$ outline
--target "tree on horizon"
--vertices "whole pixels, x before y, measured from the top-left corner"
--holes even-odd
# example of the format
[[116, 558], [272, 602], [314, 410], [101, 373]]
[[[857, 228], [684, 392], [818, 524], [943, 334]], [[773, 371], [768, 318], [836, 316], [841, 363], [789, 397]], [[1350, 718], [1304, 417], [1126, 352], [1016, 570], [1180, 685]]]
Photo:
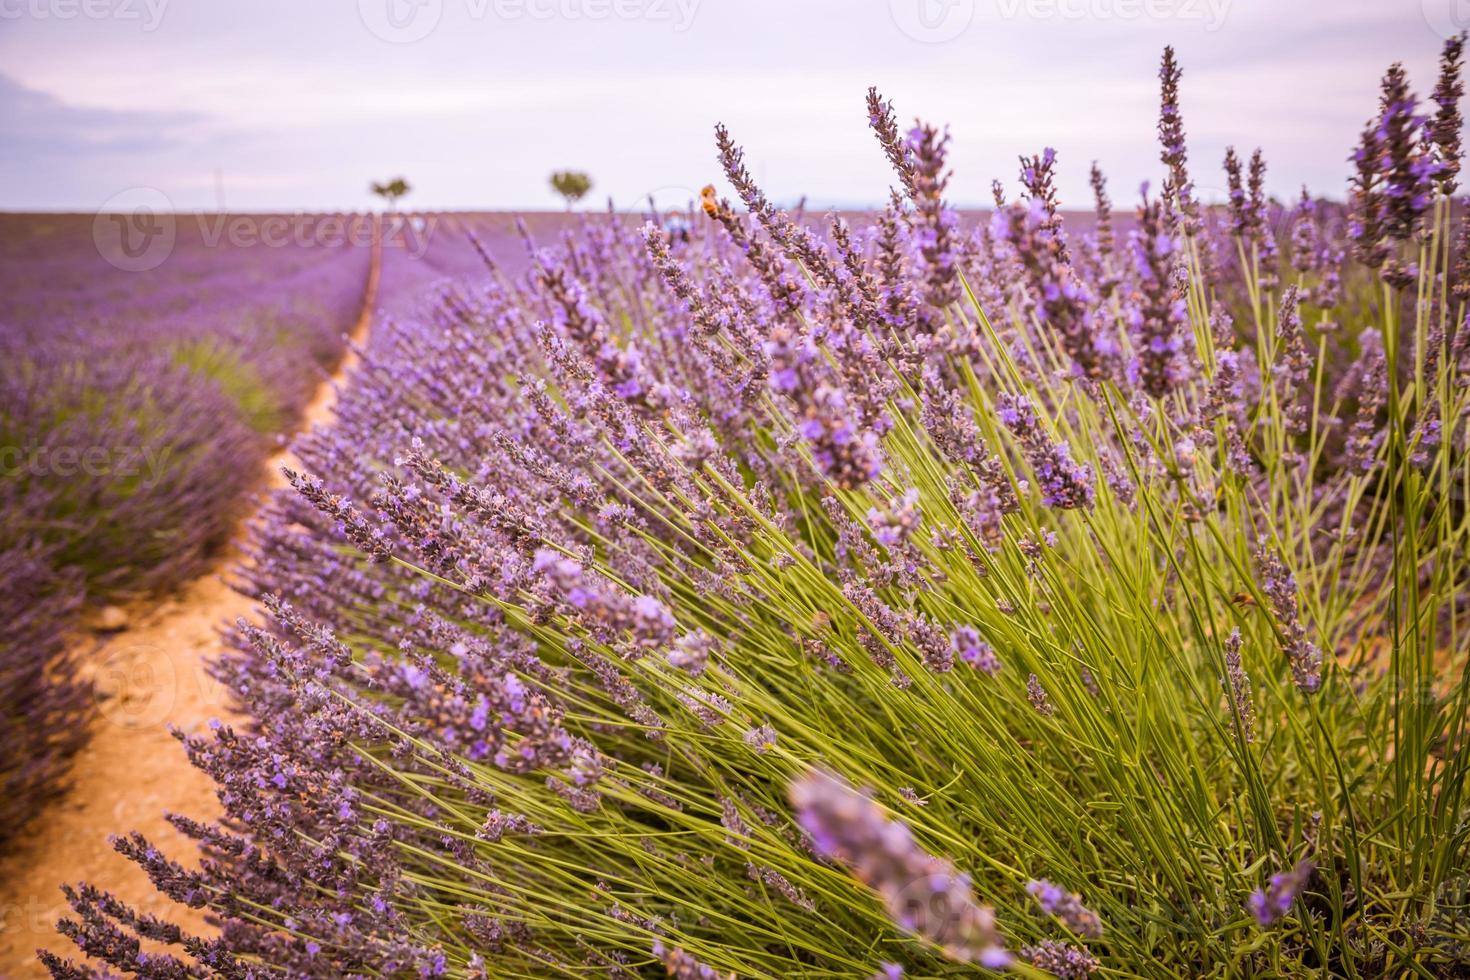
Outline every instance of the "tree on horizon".
[[565, 199], [567, 210], [570, 211], [575, 203], [587, 194], [593, 188], [593, 182], [590, 176], [585, 172], [568, 170], [555, 172], [550, 176], [550, 183], [553, 189]]
[[369, 185], [372, 193], [383, 198], [388, 202], [389, 210], [396, 210], [397, 200], [410, 192], [411, 187], [405, 179], [399, 176], [386, 183], [380, 183], [374, 182]]

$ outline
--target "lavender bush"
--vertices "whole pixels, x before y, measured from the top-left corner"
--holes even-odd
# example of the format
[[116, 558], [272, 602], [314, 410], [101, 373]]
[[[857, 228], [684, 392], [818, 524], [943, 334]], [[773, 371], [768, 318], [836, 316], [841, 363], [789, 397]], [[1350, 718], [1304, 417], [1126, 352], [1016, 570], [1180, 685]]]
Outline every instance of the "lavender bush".
[[194, 576], [232, 529], [253, 482], [238, 477], [259, 466], [344, 350], [343, 336], [357, 317], [368, 266], [367, 247], [299, 248], [235, 247], [208, 239], [205, 225], [182, 221], [176, 249], [159, 268], [142, 273], [113, 268], [102, 260], [81, 218], [8, 216], [5, 224], [58, 223], [5, 238], [7, 251], [30, 242], [27, 253], [8, 256], [0, 288], [0, 463], [9, 494], [27, 517], [0, 531], [0, 546], [42, 541], [61, 570], [80, 570], [90, 596], [110, 598], [162, 589]]
[[15, 583], [0, 592], [0, 617], [6, 625], [6, 637], [0, 645], [0, 844], [32, 816], [34, 807], [59, 791], [69, 758], [83, 744], [90, 699], [88, 686], [70, 677], [74, 664], [66, 648], [64, 632], [76, 610], [76, 589], [47, 590], [51, 577], [47, 560], [32, 549], [13, 548], [0, 552], [0, 563]]
[[[496, 276], [441, 291], [437, 307], [382, 327], [332, 430], [302, 442], [303, 472], [261, 517], [247, 574], [270, 625], [241, 624], [218, 670], [254, 720], [185, 742], [192, 761], [214, 777], [229, 817], [220, 827], [174, 818], [206, 855], [194, 871], [134, 835], [117, 843], [168, 896], [219, 918], [219, 936], [191, 936], [83, 888], [61, 930], [108, 969], [146, 976], [954, 976], [1464, 976], [1470, 967], [1467, 885], [1465, 558], [1470, 461], [1465, 450], [1466, 250], [1453, 233], [1460, 43], [1452, 41], [1427, 115], [1395, 67], [1355, 162], [1351, 205], [1267, 200], [1262, 156], [1228, 156], [1229, 204], [1209, 208], [1192, 189], [1177, 62], [1165, 52], [1159, 132], [1164, 179], [1123, 223], [1095, 166], [1096, 226], [1068, 235], [1053, 191], [1054, 153], [1021, 159], [1022, 196], [971, 227], [946, 205], [946, 134], [921, 123], [905, 133], [892, 106], [871, 92], [868, 119], [897, 175], [893, 205], [861, 224], [809, 221], [774, 206], [750, 179], [732, 134], [717, 130], [719, 154], [741, 210], [708, 188], [689, 239], [590, 218], [513, 283]], [[100, 975], [47, 952], [56, 977]]]

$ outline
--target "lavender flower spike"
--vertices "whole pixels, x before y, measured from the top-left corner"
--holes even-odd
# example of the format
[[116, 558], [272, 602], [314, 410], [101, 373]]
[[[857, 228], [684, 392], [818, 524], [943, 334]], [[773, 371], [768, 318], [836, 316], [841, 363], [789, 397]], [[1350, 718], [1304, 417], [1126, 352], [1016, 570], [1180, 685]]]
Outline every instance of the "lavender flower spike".
[[1261, 927], [1269, 927], [1286, 915], [1305, 887], [1316, 866], [1311, 860], [1302, 860], [1290, 871], [1273, 875], [1267, 887], [1252, 893], [1247, 904]]
[[1103, 925], [1099, 916], [1083, 905], [1080, 896], [1069, 892], [1045, 879], [1039, 879], [1028, 882], [1026, 891], [1033, 896], [1044, 911], [1055, 916], [1074, 934], [1088, 938], [1099, 938], [1103, 933]]
[[910, 193], [915, 206], [916, 216], [913, 224], [915, 239], [925, 262], [925, 299], [935, 309], [943, 309], [961, 299], [959, 283], [956, 278], [956, 251], [958, 235], [958, 214], [946, 206], [943, 197], [949, 178], [945, 163], [949, 137], [947, 132], [928, 125], [916, 125], [907, 136], [908, 157], [912, 162], [912, 181]]
[[654, 940], [653, 953], [662, 963], [669, 976], [681, 980], [733, 980], [734, 974], [723, 974], [704, 964], [688, 953], [680, 949], [666, 947], [660, 940]]
[[1134, 292], [1128, 304], [1129, 323], [1137, 339], [1137, 356], [1129, 371], [1130, 376], [1150, 397], [1161, 398], [1173, 391], [1191, 373], [1184, 348], [1188, 329], [1185, 299], [1173, 276], [1178, 243], [1166, 227], [1160, 203], [1149, 201], [1146, 182], [1142, 188], [1143, 202], [1137, 211], [1138, 228], [1129, 236], [1134, 263]]
[[1029, 400], [1023, 396], [1002, 395], [998, 414], [1002, 422], [1016, 437], [1028, 461], [1035, 471], [1043, 501], [1047, 506], [1069, 509], [1090, 507], [1093, 501], [1093, 475], [1090, 467], [1075, 462], [1066, 443], [1053, 444], [1047, 437]]
[[1170, 171], [1164, 187], [1165, 205], [1172, 220], [1179, 220], [1186, 234], [1191, 234], [1198, 229], [1198, 206], [1193, 198], [1193, 185], [1187, 173], [1187, 154], [1182, 117], [1180, 113], [1178, 86], [1182, 73], [1171, 46], [1165, 46], [1159, 73], [1161, 95], [1158, 134], [1161, 146], [1161, 161]]
[[809, 834], [816, 852], [839, 862], [882, 898], [890, 915], [900, 927], [940, 946], [949, 957], [961, 962], [977, 962], [989, 968], [1000, 969], [1012, 962], [997, 930], [992, 909], [976, 903], [968, 876], [919, 846], [906, 823], [889, 819], [867, 793], [860, 793], [838, 775], [813, 770], [790, 785], [789, 794], [803, 829]]
[[918, 489], [910, 488], [886, 508], [873, 507], [868, 511], [867, 519], [876, 539], [885, 546], [892, 547], [900, 544], [908, 539], [919, 525], [921, 518]]
[[1242, 664], [1241, 653], [1243, 642], [1241, 634], [1237, 627], [1224, 643], [1224, 656], [1226, 672], [1223, 684], [1232, 703], [1234, 712], [1239, 721], [1241, 734], [1245, 742], [1250, 743], [1255, 741], [1255, 713], [1251, 681]]
[[993, 649], [981, 636], [975, 628], [968, 626], [960, 626], [955, 628], [950, 637], [951, 647], [955, 656], [961, 661], [986, 674], [993, 675], [999, 672], [1002, 664]]
[[1100, 961], [1086, 950], [1067, 943], [1051, 940], [1044, 940], [1036, 945], [1023, 947], [1020, 956], [1030, 964], [1062, 980], [1085, 980], [1101, 967]]
[[1401, 64], [1391, 66], [1382, 83], [1381, 114], [1378, 121], [1377, 139], [1382, 148], [1381, 170], [1384, 181], [1384, 209], [1387, 233], [1392, 238], [1405, 241], [1413, 237], [1433, 199], [1434, 180], [1443, 168], [1433, 148], [1428, 118], [1419, 113], [1417, 99], [1408, 86], [1408, 80]]
[[1032, 673], [1028, 676], [1027, 685], [1027, 696], [1030, 703], [1037, 712], [1046, 717], [1051, 717], [1055, 715], [1056, 709], [1036, 674]]
[[1323, 659], [1321, 652], [1307, 637], [1307, 630], [1299, 615], [1296, 580], [1279, 557], [1268, 549], [1262, 548], [1257, 551], [1257, 560], [1261, 567], [1262, 587], [1275, 615], [1282, 637], [1282, 648], [1288, 660], [1294, 680], [1301, 691], [1312, 695], [1320, 688]]
[[1429, 135], [1436, 148], [1440, 168], [1435, 178], [1443, 195], [1453, 194], [1461, 164], [1461, 142], [1460, 133], [1464, 123], [1458, 104], [1465, 91], [1461, 75], [1466, 34], [1462, 32], [1446, 41], [1441, 58], [1440, 76], [1433, 95], [1437, 110], [1429, 126]]

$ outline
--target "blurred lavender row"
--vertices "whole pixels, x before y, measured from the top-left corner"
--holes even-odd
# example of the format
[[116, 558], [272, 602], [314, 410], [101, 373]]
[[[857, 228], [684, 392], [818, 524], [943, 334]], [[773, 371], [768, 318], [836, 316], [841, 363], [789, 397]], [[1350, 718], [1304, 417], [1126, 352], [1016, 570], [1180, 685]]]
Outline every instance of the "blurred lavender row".
[[67, 756], [81, 744], [89, 698], [65, 652], [81, 611], [102, 602], [121, 602], [174, 587], [201, 573], [230, 537], [259, 483], [265, 461], [345, 351], [345, 337], [358, 318], [371, 259], [370, 240], [302, 239], [277, 248], [224, 234], [218, 218], [178, 216], [169, 252], [156, 267], [139, 272], [113, 262], [121, 229], [89, 215], [15, 215], [0, 215], [0, 512], [0, 608], [9, 627], [0, 641], [0, 837], [9, 836], [55, 786]]

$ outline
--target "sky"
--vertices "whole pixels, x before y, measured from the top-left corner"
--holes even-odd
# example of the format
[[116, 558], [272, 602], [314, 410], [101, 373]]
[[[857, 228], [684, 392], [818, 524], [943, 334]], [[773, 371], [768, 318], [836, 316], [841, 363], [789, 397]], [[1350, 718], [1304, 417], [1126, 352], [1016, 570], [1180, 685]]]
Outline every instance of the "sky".
[[353, 210], [374, 207], [368, 183], [402, 174], [414, 188], [404, 206], [426, 210], [559, 208], [546, 178], [554, 169], [585, 169], [596, 183], [587, 203], [638, 208], [651, 193], [661, 206], [680, 206], [718, 176], [712, 125], [725, 122], [770, 198], [822, 207], [881, 205], [894, 179], [866, 126], [865, 92], [875, 84], [906, 123], [917, 117], [952, 129], [953, 203], [983, 207], [997, 176], [1015, 194], [1018, 155], [1056, 148], [1063, 206], [1089, 208], [1088, 167], [1097, 159], [1122, 206], [1136, 198], [1138, 183], [1161, 176], [1155, 133], [1159, 52], [1172, 43], [1184, 68], [1182, 103], [1195, 182], [1206, 200], [1222, 198], [1224, 147], [1264, 148], [1272, 193], [1293, 198], [1305, 182], [1318, 195], [1343, 196], [1348, 154], [1375, 104], [1378, 81], [1388, 64], [1402, 60], [1421, 95], [1429, 93], [1442, 40], [1470, 22], [1470, 0], [0, 0], [0, 210], [96, 210], [143, 190], [181, 210]]

